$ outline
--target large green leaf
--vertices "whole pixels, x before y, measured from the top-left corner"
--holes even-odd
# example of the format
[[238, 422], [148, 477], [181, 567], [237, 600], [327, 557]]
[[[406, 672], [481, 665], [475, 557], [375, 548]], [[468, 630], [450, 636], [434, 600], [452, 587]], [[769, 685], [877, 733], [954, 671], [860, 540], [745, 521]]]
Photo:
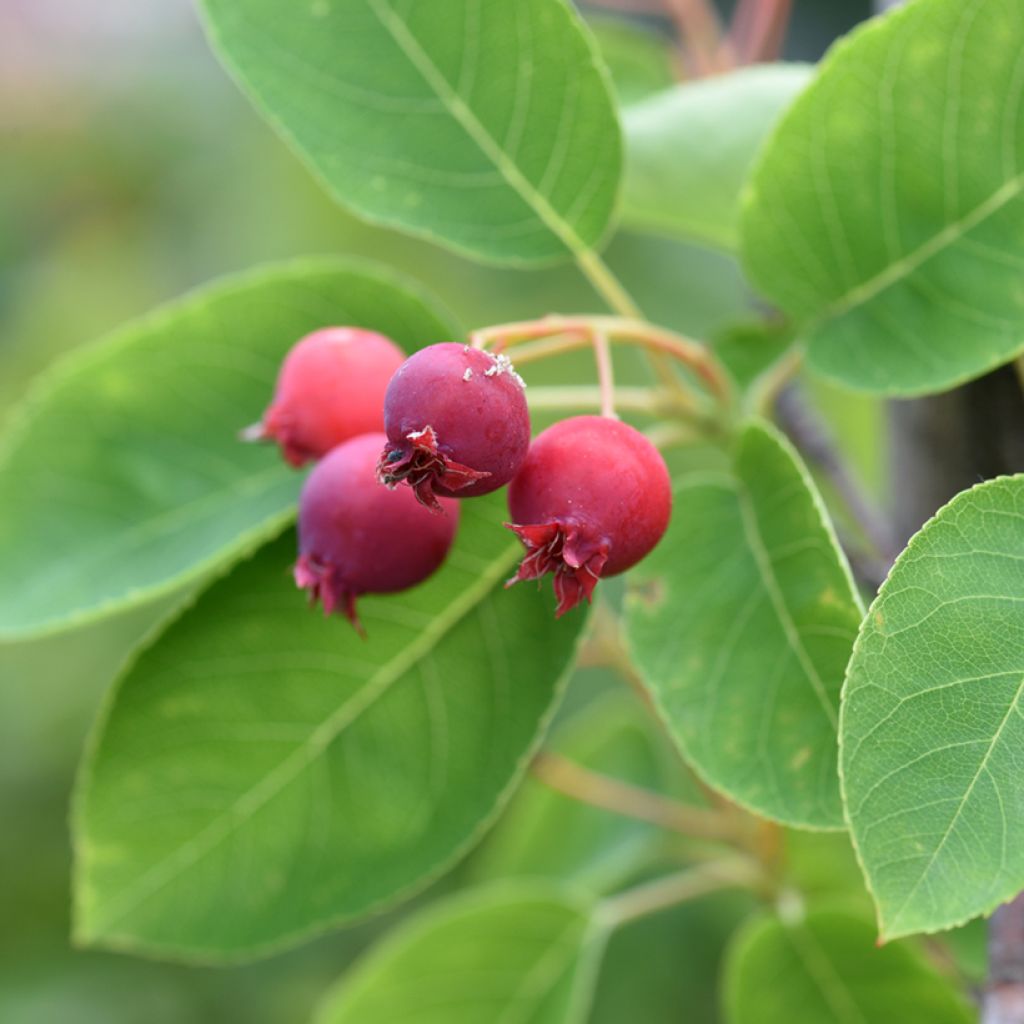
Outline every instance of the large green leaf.
[[566, 0], [319, 0], [283, 7], [278, 0], [202, 0], [213, 42], [239, 82], [339, 201], [367, 219], [427, 237], [484, 260], [517, 264], [547, 262], [589, 250], [600, 242], [609, 224], [620, 178], [621, 140], [606, 73], [598, 66], [593, 46]]
[[754, 423], [744, 431], [735, 452], [732, 473], [696, 473], [682, 478], [676, 487], [673, 519], [663, 543], [634, 572], [626, 626], [632, 652], [680, 749], [705, 779], [751, 810], [795, 826], [834, 828], [843, 824], [837, 777], [836, 729], [843, 674], [863, 611], [817, 492], [795, 452], [772, 428]]
[[411, 919], [373, 951], [330, 994], [316, 1017], [317, 1024], [494, 1024], [500, 1021], [519, 1024], [583, 1024], [593, 993], [594, 976], [605, 940], [604, 930], [592, 922], [591, 905], [572, 891], [550, 883], [500, 883], [451, 898]]
[[459, 540], [445, 568], [424, 586], [402, 594], [360, 602], [370, 640], [363, 642], [345, 621], [311, 613], [287, 576], [295, 542], [287, 536], [216, 584], [139, 659], [115, 693], [83, 771], [76, 813], [76, 932], [82, 942], [225, 959], [266, 951], [334, 923], [359, 916], [408, 894], [444, 869], [472, 843], [501, 806], [527, 763], [573, 653], [582, 616], [555, 623], [551, 602], [529, 588], [507, 592], [501, 587], [521, 553], [500, 527], [502, 504], [496, 497], [463, 503]]
[[1024, 228], [1024, 25], [1018, 0], [917, 0], [856, 32], [827, 56], [817, 81], [800, 97], [775, 134], [755, 174], [743, 223], [743, 246], [748, 269], [764, 293], [806, 324], [811, 367], [854, 388], [901, 396], [942, 390], [1002, 364], [1024, 349], [1024, 294], [1020, 242]]
[[788, 922], [766, 917], [755, 920], [735, 938], [723, 980], [727, 1024], [956, 1024], [970, 1024], [977, 1016], [945, 978], [927, 964], [917, 951], [903, 943], [877, 948], [871, 921], [840, 911], [816, 909], [802, 921]]
[[739, 197], [759, 148], [779, 116], [811, 79], [812, 66], [801, 64], [758, 65], [696, 82], [677, 85], [627, 107], [623, 112], [627, 154], [622, 217], [625, 225], [732, 249], [738, 245]]
[[269, 400], [280, 358], [303, 333], [331, 323], [369, 326], [388, 334], [409, 349], [450, 336], [450, 326], [411, 283], [361, 263], [324, 259], [285, 264], [233, 278], [174, 303], [65, 360], [38, 384], [10, 430], [0, 461], [0, 640], [31, 636], [82, 623], [175, 590], [276, 534], [292, 514], [300, 478], [285, 466], [275, 450], [238, 443], [238, 429], [256, 420]]
[[883, 937], [944, 929], [991, 910], [1024, 889], [1024, 643], [1024, 475], [988, 482], [958, 496], [919, 532], [897, 562], [865, 619], [850, 666], [844, 696], [841, 732], [843, 790], [853, 837], [877, 905]]

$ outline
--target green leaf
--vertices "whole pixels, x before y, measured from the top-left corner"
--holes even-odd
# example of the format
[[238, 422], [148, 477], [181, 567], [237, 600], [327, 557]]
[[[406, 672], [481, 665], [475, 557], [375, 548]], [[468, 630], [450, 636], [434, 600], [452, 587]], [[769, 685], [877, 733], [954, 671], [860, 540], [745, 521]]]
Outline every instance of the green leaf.
[[888, 1021], [903, 1024], [970, 1024], [977, 1015], [946, 979], [931, 967], [915, 949], [903, 943], [877, 948], [871, 922], [841, 911], [816, 909], [800, 922], [787, 922], [765, 916], [752, 922], [734, 940], [723, 982], [727, 1024], [881, 1024]]
[[627, 107], [623, 114], [627, 156], [622, 217], [625, 226], [702, 242], [730, 250], [738, 246], [739, 198], [758, 151], [783, 110], [809, 82], [813, 68], [808, 64], [758, 65], [700, 81], [675, 86]]
[[633, 21], [618, 17], [594, 16], [588, 12], [587, 24], [595, 39], [602, 58], [610, 73], [620, 104], [629, 105], [671, 86], [676, 79], [673, 48], [667, 36]]
[[501, 883], [455, 896], [413, 917], [362, 960], [328, 997], [316, 1017], [316, 1024], [362, 1024], [393, 1022], [407, 1024], [489, 1024], [503, 1020], [525, 1024], [583, 1024], [593, 993], [594, 976], [604, 943], [604, 931], [592, 924], [590, 904], [571, 890], [539, 881], [532, 883]]
[[608, 227], [619, 186], [622, 142], [606, 74], [598, 65], [595, 50], [566, 0], [435, 0], [317, 0], [283, 9], [278, 0], [202, 0], [214, 45], [245, 91], [303, 158], [335, 198], [365, 219], [426, 237], [484, 261], [526, 265], [566, 259], [599, 245]]
[[753, 321], [734, 325], [724, 331], [713, 340], [715, 354], [722, 362], [742, 392], [747, 391], [769, 370], [780, 362], [793, 347], [795, 338], [792, 328], [786, 324]]
[[[531, 777], [523, 785], [484, 848], [479, 869], [482, 877], [547, 877], [571, 881], [599, 893], [608, 891], [627, 879], [660, 846], [661, 834], [654, 826], [578, 802]], [[627, 694], [611, 693], [572, 717], [551, 739], [547, 747], [583, 767], [631, 784], [660, 791], [671, 785], [669, 767], [649, 731], [650, 716]]]
[[854, 32], [825, 59], [818, 79], [795, 104], [774, 135], [754, 175], [743, 222], [743, 247], [748, 271], [766, 295], [805, 323], [810, 367], [850, 387], [894, 396], [941, 391], [1005, 363], [1024, 349], [1024, 295], [1020, 241], [1024, 225], [1024, 64], [1024, 25], [1017, 0], [918, 0]]
[[988, 482], [958, 496], [923, 527], [897, 561], [865, 619], [848, 672], [841, 725], [841, 766], [845, 801], [854, 841], [877, 905], [883, 938], [948, 928], [992, 909], [1024, 889], [1024, 794], [1020, 785], [1024, 736], [1024, 475]]
[[78, 625], [175, 591], [276, 534], [291, 517], [300, 481], [272, 448], [239, 444], [238, 429], [258, 419], [270, 398], [279, 361], [292, 343], [312, 329], [334, 323], [368, 326], [386, 333], [408, 349], [449, 337], [452, 328], [417, 287], [371, 265], [328, 259], [281, 264], [229, 279], [172, 304], [64, 360], [36, 386], [7, 435], [0, 468], [0, 640], [20, 639]]
[[732, 473], [696, 473], [682, 478], [676, 487], [673, 519], [665, 540], [633, 573], [626, 626], [631, 650], [681, 751], [707, 781], [755, 812], [798, 827], [839, 828], [843, 822], [837, 777], [836, 731], [843, 674], [862, 614], [860, 602], [820, 500], [796, 453], [771, 427], [754, 423], [744, 430], [734, 454]]
[[496, 497], [463, 503], [459, 540], [443, 571], [418, 589], [384, 598], [362, 598], [360, 609], [370, 640], [362, 641], [344, 620], [311, 613], [287, 576], [295, 541], [285, 536], [215, 585], [137, 661], [117, 688], [82, 773], [75, 816], [77, 937], [86, 943], [224, 960], [262, 953], [406, 897], [443, 871], [473, 843], [508, 798], [537, 742], [572, 657], [583, 616], [555, 622], [551, 600], [528, 588], [502, 589], [521, 552], [500, 527], [504, 504]]

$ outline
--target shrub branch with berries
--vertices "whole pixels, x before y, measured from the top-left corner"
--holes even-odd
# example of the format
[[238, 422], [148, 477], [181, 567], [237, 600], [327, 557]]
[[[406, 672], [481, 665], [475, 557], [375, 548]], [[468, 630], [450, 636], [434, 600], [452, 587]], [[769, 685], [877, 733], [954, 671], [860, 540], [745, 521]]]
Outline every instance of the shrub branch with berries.
[[[1003, 455], [896, 550], [868, 437], [880, 438], [882, 401], [937, 395], [979, 380], [1010, 381], [1009, 415], [1021, 426], [1024, 104], [1020, 104], [1024, 21], [1012, 0], [916, 0], [854, 32], [815, 68], [774, 62], [788, 4], [744, 0], [725, 30], [706, 1], [678, 6], [683, 60], [630, 24], [589, 24], [564, 0], [200, 0], [211, 43], [242, 89], [334, 197], [356, 215], [491, 267], [407, 257], [448, 296], [474, 322], [525, 317], [468, 332], [415, 278], [358, 259], [304, 259], [224, 280], [170, 305], [54, 368], [11, 421], [0, 465], [0, 644], [38, 643], [131, 621], [134, 639], [83, 760], [73, 809], [75, 942], [210, 964], [255, 958], [392, 907], [392, 932], [343, 977], [317, 1014], [318, 1023], [676, 1021], [681, 1005], [730, 1024], [967, 1022], [974, 930], [956, 931], [1024, 890], [1024, 570], [1024, 468]], [[547, 312], [574, 284], [555, 264], [573, 264], [608, 311]], [[1012, 970], [986, 996], [994, 1007], [1013, 988]], [[633, 233], [601, 252], [618, 225]], [[549, 268], [528, 279], [500, 268]], [[554, 595], [521, 584], [551, 578]]]

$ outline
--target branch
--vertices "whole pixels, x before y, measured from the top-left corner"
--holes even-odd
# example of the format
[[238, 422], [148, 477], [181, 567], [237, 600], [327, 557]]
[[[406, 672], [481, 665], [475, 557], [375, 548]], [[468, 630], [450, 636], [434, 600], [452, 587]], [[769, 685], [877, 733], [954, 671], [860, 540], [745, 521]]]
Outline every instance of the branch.
[[733, 21], [731, 35], [737, 62], [742, 65], [763, 61], [777, 60], [780, 54], [792, 8], [792, 0], [740, 0]]
[[989, 922], [989, 975], [984, 994], [982, 1024], [1024, 1024], [1024, 893], [996, 911]]

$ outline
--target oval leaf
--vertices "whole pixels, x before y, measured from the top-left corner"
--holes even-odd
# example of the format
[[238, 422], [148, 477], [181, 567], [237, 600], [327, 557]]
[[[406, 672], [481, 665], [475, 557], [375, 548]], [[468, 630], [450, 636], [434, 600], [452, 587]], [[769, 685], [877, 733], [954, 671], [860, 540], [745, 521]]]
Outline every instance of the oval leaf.
[[501, 503], [497, 498], [464, 503], [459, 541], [443, 571], [422, 587], [385, 598], [363, 598], [359, 607], [370, 638], [363, 642], [345, 621], [310, 612], [287, 575], [295, 540], [285, 536], [210, 589], [130, 670], [117, 689], [82, 775], [75, 818], [77, 935], [82, 942], [224, 959], [263, 952], [408, 895], [453, 862], [489, 822], [522, 772], [572, 657], [582, 617], [555, 623], [550, 603], [530, 589], [501, 589], [521, 552], [500, 529]]
[[335, 260], [309, 260], [262, 269], [196, 292], [66, 359], [35, 388], [8, 436], [0, 468], [0, 639], [22, 638], [72, 626], [173, 591], [276, 534], [292, 515], [301, 477], [286, 467], [274, 448], [240, 444], [238, 430], [258, 419], [270, 398], [279, 362], [292, 343], [314, 328], [337, 323], [373, 327], [410, 349], [450, 336], [451, 327], [413, 284], [371, 266]]
[[843, 790], [854, 840], [877, 905], [883, 937], [944, 929], [991, 910], [1024, 889], [1024, 793], [1020, 785], [1024, 731], [1024, 475], [985, 483], [957, 497], [922, 528], [898, 560], [865, 619], [849, 669], [844, 698], [841, 734]]
[[685, 476], [676, 488], [673, 520], [664, 542], [634, 572], [626, 624], [632, 652], [681, 751], [706, 780], [755, 812], [795, 826], [837, 828], [843, 824], [837, 777], [836, 735], [840, 687], [862, 612], [849, 572], [813, 483], [787, 442], [767, 425], [752, 424], [744, 432], [735, 453], [732, 475], [710, 473]]
[[505, 1020], [536, 1024], [579, 1024], [585, 1019], [593, 990], [594, 976], [605, 936], [591, 924], [591, 907], [570, 890], [541, 882], [505, 883], [456, 896], [413, 917], [359, 963], [328, 998], [316, 1018], [316, 1024], [363, 1024], [401, 1021], [405, 1024], [480, 1024]]
[[977, 1016], [951, 985], [916, 950], [902, 943], [877, 949], [872, 923], [845, 912], [814, 909], [802, 922], [787, 922], [765, 917], [752, 922], [735, 938], [724, 977], [724, 999], [727, 1024], [879, 1024], [893, 1021], [902, 1024], [970, 1024]]
[[411, 0], [318, 0], [282, 9], [279, 0], [202, 0], [214, 44], [245, 90], [306, 161], [337, 200], [366, 219], [426, 237], [487, 261], [528, 265], [568, 257], [598, 245], [608, 226], [617, 193], [621, 161], [621, 139], [606, 74], [599, 68], [593, 46], [566, 0]]
[[1020, 54], [1024, 46], [1024, 25], [1017, 0], [919, 0], [855, 32], [826, 58], [819, 77], [787, 114], [755, 174], [743, 226], [743, 245], [748, 270], [764, 293], [806, 324], [811, 367], [849, 386], [884, 394], [907, 395], [944, 390], [1009, 360], [1024, 349], [1024, 295], [1020, 241], [1024, 225], [1024, 84]]
[[810, 80], [813, 68], [803, 63], [755, 66], [696, 82], [677, 85], [624, 109], [624, 127], [627, 155], [622, 216], [624, 225], [734, 250], [738, 243], [739, 197], [760, 146], [782, 112]]

